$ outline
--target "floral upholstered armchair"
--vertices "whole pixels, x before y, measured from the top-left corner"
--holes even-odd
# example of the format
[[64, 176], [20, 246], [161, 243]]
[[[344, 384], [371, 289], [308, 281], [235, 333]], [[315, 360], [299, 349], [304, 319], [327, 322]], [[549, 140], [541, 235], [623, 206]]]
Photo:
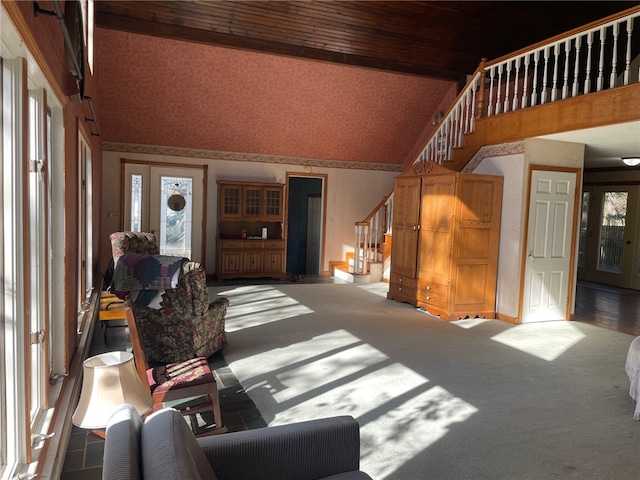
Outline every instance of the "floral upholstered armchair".
[[[220, 350], [226, 345], [225, 317], [229, 299], [219, 298], [209, 303], [205, 270], [199, 263], [187, 260], [182, 263], [182, 270], [179, 276], [177, 287], [164, 290], [159, 309], [135, 304], [133, 308], [145, 353], [149, 361], [165, 363], [181, 362], [197, 357], [207, 357]], [[114, 266], [122, 255], [132, 254], [158, 255], [158, 245], [154, 234], [142, 232], [117, 232], [110, 235]]]

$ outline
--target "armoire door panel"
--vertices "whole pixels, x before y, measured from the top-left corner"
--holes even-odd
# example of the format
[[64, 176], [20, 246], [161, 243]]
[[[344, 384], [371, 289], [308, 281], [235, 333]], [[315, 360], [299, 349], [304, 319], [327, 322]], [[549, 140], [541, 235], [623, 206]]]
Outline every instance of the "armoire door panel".
[[459, 221], [464, 222], [468, 222], [491, 223], [493, 218], [493, 191], [495, 187], [493, 182], [481, 180], [463, 179], [459, 187], [460, 191], [460, 197], [459, 207], [460, 205]]
[[458, 260], [471, 259], [488, 259], [490, 252], [490, 236], [491, 232], [485, 228], [469, 228], [461, 227], [458, 231], [458, 235], [456, 245], [457, 248], [454, 247]]
[[453, 298], [454, 308], [467, 307], [471, 305], [480, 306], [484, 306], [486, 302], [486, 298], [485, 294], [487, 285], [488, 273], [486, 264], [472, 264], [470, 265], [458, 265], [456, 269], [455, 277], [455, 292]]

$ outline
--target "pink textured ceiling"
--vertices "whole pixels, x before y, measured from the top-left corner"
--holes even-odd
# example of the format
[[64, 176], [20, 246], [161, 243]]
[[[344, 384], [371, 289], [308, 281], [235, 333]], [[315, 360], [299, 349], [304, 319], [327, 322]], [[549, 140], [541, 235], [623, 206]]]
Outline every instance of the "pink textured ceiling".
[[208, 46], [99, 29], [96, 33], [95, 71], [99, 85], [99, 116], [104, 141], [122, 142], [238, 152], [363, 162], [402, 163], [431, 128], [429, 121], [434, 111], [440, 109], [443, 98], [453, 98], [455, 88], [452, 82], [311, 61]]

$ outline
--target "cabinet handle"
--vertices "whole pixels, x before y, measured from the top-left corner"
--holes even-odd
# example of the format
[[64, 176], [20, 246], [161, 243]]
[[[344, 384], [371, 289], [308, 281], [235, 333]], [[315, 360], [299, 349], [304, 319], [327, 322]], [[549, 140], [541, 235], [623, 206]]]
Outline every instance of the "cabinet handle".
[[400, 277], [399, 282], [402, 283], [403, 281], [402, 277], [401, 279]]
[[402, 291], [402, 287], [398, 287], [398, 291], [401, 292]]
[[431, 286], [427, 286], [426, 289], [428, 291], [432, 290], [431, 289]]
[[426, 296], [426, 300], [430, 300], [432, 298], [430, 296]]

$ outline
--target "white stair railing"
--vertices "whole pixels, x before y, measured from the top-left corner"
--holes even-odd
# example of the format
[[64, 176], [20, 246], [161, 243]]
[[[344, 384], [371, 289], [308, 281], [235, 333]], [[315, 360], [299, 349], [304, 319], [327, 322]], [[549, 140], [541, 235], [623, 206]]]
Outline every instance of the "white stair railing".
[[463, 147], [464, 135], [475, 131], [475, 119], [482, 116], [488, 117], [520, 109], [531, 107], [640, 82], [640, 57], [632, 47], [640, 43], [640, 6], [623, 14], [615, 15], [540, 43], [515, 53], [490, 62], [483, 61], [414, 161], [414, 168], [417, 173], [428, 160], [439, 164], [452, 160], [454, 148]]

